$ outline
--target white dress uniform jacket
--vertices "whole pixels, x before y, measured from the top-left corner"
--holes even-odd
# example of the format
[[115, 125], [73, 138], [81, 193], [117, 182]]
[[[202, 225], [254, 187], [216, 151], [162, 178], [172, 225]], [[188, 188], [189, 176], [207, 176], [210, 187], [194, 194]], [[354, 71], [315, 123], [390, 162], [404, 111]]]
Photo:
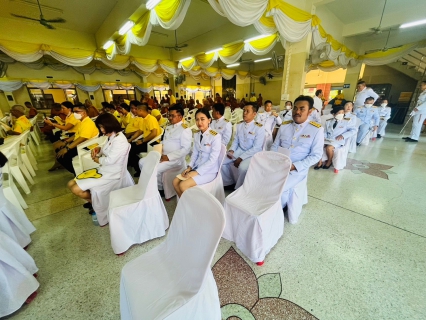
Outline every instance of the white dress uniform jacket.
[[321, 115], [322, 106], [323, 108], [323, 103], [322, 99], [316, 96], [313, 98], [314, 102], [314, 107]]
[[266, 133], [264, 128], [260, 123], [253, 121], [249, 123], [242, 121], [236, 125], [237, 127], [235, 137], [230, 150], [234, 151], [234, 158], [240, 158], [243, 160], [240, 164], [237, 170], [234, 171], [234, 160], [230, 159], [226, 157], [222, 166], [222, 176], [225, 186], [231, 185], [235, 183], [235, 187], [237, 188], [242, 185], [252, 156], [258, 152], [262, 151]]
[[108, 139], [98, 154], [100, 167], [96, 169], [88, 170], [77, 176], [76, 181], [77, 185], [84, 191], [99, 186], [107, 184], [112, 180], [120, 180], [122, 177], [123, 167], [127, 162], [127, 152], [129, 144], [124, 134], [121, 132], [117, 134], [112, 134]]
[[269, 150], [273, 142], [272, 133], [274, 128], [282, 123], [282, 121], [278, 114], [277, 118], [272, 114], [272, 110], [271, 112], [267, 112], [257, 113], [257, 115], [255, 119], [255, 121], [263, 125], [266, 134], [265, 137], [265, 141], [264, 148], [265, 150]]
[[314, 108], [308, 119], [309, 121], [313, 121], [319, 123], [321, 123], [321, 112]]
[[373, 126], [378, 126], [380, 121], [380, 119], [379, 112], [377, 107], [370, 107], [368, 108], [364, 106], [356, 109], [355, 112], [356, 116], [361, 120], [361, 124], [359, 128], [357, 139], [357, 143], [361, 143], [362, 141], [368, 133]]
[[[157, 167], [157, 184], [159, 190], [163, 190], [162, 176], [165, 171], [186, 167], [185, 157], [190, 152], [192, 140], [192, 131], [182, 121], [172, 125], [168, 125], [165, 129], [162, 138], [162, 154], [168, 156], [169, 161], [160, 162]], [[139, 168], [142, 170], [146, 157], [139, 160]]]
[[[331, 118], [326, 121], [325, 129], [325, 145], [332, 145], [336, 148], [343, 147], [348, 139], [356, 134], [356, 128], [354, 127], [350, 118], [345, 118], [341, 120], [337, 120], [335, 118]], [[344, 139], [340, 140], [336, 140], [336, 136], [342, 135]], [[333, 130], [334, 123], [337, 121], [337, 124]]]
[[412, 130], [410, 134], [410, 138], [416, 140], [418, 140], [420, 136], [422, 126], [424, 121], [425, 121], [426, 115], [426, 90], [419, 95], [416, 107], [418, 110], [413, 117], [413, 123]]
[[378, 107], [379, 111], [380, 121], [378, 130], [378, 134], [379, 134], [382, 136], [386, 135], [385, 134], [385, 129], [387, 125], [387, 121], [390, 119], [391, 115], [391, 108], [387, 106], [383, 107]]
[[307, 176], [310, 167], [318, 162], [322, 158], [324, 142], [324, 131], [320, 124], [308, 120], [301, 124], [297, 124], [292, 120], [282, 123], [271, 149], [271, 151], [278, 151], [278, 147], [281, 147], [290, 150], [290, 158], [296, 169], [290, 172], [284, 187], [284, 191], [281, 197], [281, 201], [283, 206], [287, 203], [289, 195], [292, 189]]
[[[189, 166], [194, 170], [198, 172], [199, 176], [208, 175], [214, 175], [213, 179], [217, 174], [219, 169], [218, 158], [220, 154], [221, 148], [221, 135], [215, 131], [211, 129], [207, 129], [203, 134], [199, 130], [194, 136], [194, 144], [193, 151], [190, 162]], [[194, 180], [196, 180], [197, 184], [201, 184], [196, 178], [195, 176]], [[201, 141], [200, 140], [201, 135], [203, 137]], [[201, 183], [206, 183], [210, 181], [204, 182]]]
[[225, 119], [223, 115], [220, 119], [213, 119], [210, 126], [213, 130], [221, 134], [222, 140], [222, 144], [226, 145], [227, 146], [231, 138], [232, 134], [232, 124], [226, 119]]
[[283, 123], [284, 122], [294, 119], [292, 117], [292, 109], [288, 110], [284, 110], [280, 111], [279, 115]]
[[378, 98], [380, 96], [376, 93], [375, 93], [373, 89], [366, 87], [361, 91], [356, 93], [354, 100], [354, 109], [355, 109], [364, 105], [365, 104], [365, 100], [369, 97], [373, 97], [375, 102]]

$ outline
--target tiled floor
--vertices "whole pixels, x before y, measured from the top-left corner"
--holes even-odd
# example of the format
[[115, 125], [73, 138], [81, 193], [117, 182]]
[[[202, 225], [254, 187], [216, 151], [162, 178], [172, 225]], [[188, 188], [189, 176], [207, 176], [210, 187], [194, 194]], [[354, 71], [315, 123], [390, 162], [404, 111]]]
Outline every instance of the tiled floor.
[[[311, 170], [308, 181], [309, 202], [304, 208], [299, 225], [286, 224], [283, 236], [266, 258], [264, 266], [259, 267], [248, 261], [232, 243], [222, 239], [215, 256], [213, 269], [219, 288], [223, 316], [236, 319], [426, 319], [426, 136], [417, 144], [405, 143], [396, 133], [400, 128], [390, 125], [388, 134], [385, 138], [360, 147], [357, 154], [351, 155], [350, 166], [336, 175], [332, 170]], [[39, 149], [39, 170], [31, 194], [25, 197], [30, 207], [26, 212], [37, 228], [28, 251], [34, 258], [39, 268], [40, 290], [36, 299], [11, 317], [15, 319], [119, 319], [119, 278], [122, 265], [159, 244], [163, 239], [154, 240], [134, 247], [123, 256], [117, 257], [111, 250], [108, 228], [94, 227], [81, 201], [70, 194], [64, 187], [71, 176], [64, 171], [46, 172], [52, 163], [53, 153], [46, 142]], [[165, 204], [171, 219], [176, 205], [175, 199]]]

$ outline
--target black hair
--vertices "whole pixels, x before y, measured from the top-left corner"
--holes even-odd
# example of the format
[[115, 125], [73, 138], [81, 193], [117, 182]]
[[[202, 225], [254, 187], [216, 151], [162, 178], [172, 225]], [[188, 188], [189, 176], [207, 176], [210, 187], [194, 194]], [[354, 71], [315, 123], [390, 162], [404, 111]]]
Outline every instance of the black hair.
[[61, 105], [69, 109], [73, 109], [74, 105], [69, 101], [65, 101], [61, 103]]
[[114, 105], [110, 103], [106, 102], [102, 102], [101, 104], [104, 109], [106, 108], [110, 109], [114, 109], [114, 110], [116, 109]]
[[134, 105], [132, 106], [137, 107], [141, 104], [141, 102], [137, 100], [134, 100], [130, 101], [130, 106]]
[[426, 84], [426, 80], [424, 80], [422, 81], [420, 82]]
[[27, 101], [23, 103], [25, 104], [23, 105], [32, 105], [31, 102]]
[[102, 126], [107, 134], [114, 132], [118, 133], [118, 132], [122, 131], [121, 125], [118, 121], [115, 116], [109, 113], [104, 113], [102, 114], [101, 114], [96, 118], [95, 123], [99, 130], [100, 132], [100, 126]]
[[295, 99], [294, 104], [296, 104], [296, 102], [301, 101], [307, 101], [309, 104], [309, 109], [312, 109], [314, 104], [313, 98], [309, 96], [300, 95], [299, 97]]
[[252, 106], [253, 111], [257, 113], [258, 111], [258, 107], [257, 103], [256, 105], [251, 102], [249, 102], [244, 105], [246, 106]]
[[374, 97], [368, 97], [364, 100], [367, 101], [373, 100], [374, 101], [375, 100]]
[[147, 113], [150, 109], [150, 108], [147, 103], [138, 103], [140, 104], [136, 107], [139, 109], [145, 110]]
[[366, 85], [366, 82], [362, 80], [361, 80], [357, 82], [357, 85], [361, 84]]
[[1, 152], [0, 153], [0, 167], [2, 168], [8, 161], [8, 160], [5, 155]]
[[130, 112], [130, 106], [125, 103], [122, 103], [120, 104], [121, 108], [122, 108], [129, 112]]
[[220, 115], [223, 116], [225, 111], [225, 106], [221, 103], [217, 103], [213, 105], [214, 110], [218, 112], [219, 112]]
[[179, 103], [174, 105], [168, 109], [169, 111], [169, 112], [174, 110], [175, 111], [181, 115], [183, 118], [184, 114], [184, 111], [181, 104]]
[[331, 111], [332, 114], [335, 114], [341, 110], [344, 111], [344, 107], [342, 106], [334, 106]]
[[87, 113], [88, 112], [88, 108], [84, 105], [80, 103], [81, 104], [78, 104], [74, 105], [74, 108], [78, 108], [83, 110]]
[[293, 106], [293, 102], [292, 101], [286, 101], [285, 104], [288, 104], [286, 103], [290, 102], [291, 106]]
[[266, 100], [264, 104], [266, 107], [266, 104], [271, 103], [272, 106], [272, 101], [270, 100]]
[[56, 111], [60, 111], [61, 109], [61, 104], [57, 103], [53, 103], [51, 109], [55, 110]]
[[318, 89], [317, 91], [316, 89], [315, 96], [317, 96], [322, 93], [323, 93], [323, 90], [322, 89]]
[[197, 110], [195, 114], [195, 118], [196, 117], [198, 113], [202, 113], [209, 119], [211, 119], [211, 116], [209, 110], [205, 108], [201, 108]]

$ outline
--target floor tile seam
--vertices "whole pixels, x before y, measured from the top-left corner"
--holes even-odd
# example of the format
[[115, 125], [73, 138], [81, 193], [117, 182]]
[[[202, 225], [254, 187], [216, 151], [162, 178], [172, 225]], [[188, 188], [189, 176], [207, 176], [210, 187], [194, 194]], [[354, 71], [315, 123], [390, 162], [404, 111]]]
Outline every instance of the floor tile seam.
[[351, 209], [346, 208], [342, 206], [329, 202], [316, 197], [308, 195], [308, 197], [318, 200], [343, 209], [357, 214], [375, 221], [382, 223], [400, 230], [426, 239], [426, 236], [421, 235], [417, 233], [405, 229], [389, 223], [372, 217], [358, 212]]

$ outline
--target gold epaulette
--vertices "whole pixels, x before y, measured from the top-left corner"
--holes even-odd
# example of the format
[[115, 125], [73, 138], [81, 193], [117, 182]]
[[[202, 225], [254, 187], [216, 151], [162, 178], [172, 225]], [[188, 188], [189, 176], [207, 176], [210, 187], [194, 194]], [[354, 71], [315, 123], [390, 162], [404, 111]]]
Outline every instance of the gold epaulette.
[[241, 120], [241, 121], [236, 124], [240, 124], [244, 122], [244, 120]]
[[257, 127], [262, 127], [263, 125], [261, 123], [257, 122], [255, 122], [255, 125], [259, 126]]
[[318, 128], [321, 128], [321, 124], [318, 123], [313, 121], [310, 121], [309, 123], [314, 126]]
[[344, 118], [343, 120], [351, 121], [350, 120], [352, 119], [348, 118]]
[[186, 125], [187, 124], [182, 123], [182, 127], [185, 129], [189, 127]]
[[210, 134], [214, 136], [218, 135], [217, 134], [217, 132], [213, 130], [210, 130]]
[[288, 120], [283, 122], [282, 121], [282, 125], [284, 125], [288, 124], [293, 123], [293, 120]]
[[225, 118], [224, 120], [227, 122], [229, 122], [229, 120]]
[[331, 119], [327, 119], [326, 121], [334, 120], [334, 118], [329, 118]]

